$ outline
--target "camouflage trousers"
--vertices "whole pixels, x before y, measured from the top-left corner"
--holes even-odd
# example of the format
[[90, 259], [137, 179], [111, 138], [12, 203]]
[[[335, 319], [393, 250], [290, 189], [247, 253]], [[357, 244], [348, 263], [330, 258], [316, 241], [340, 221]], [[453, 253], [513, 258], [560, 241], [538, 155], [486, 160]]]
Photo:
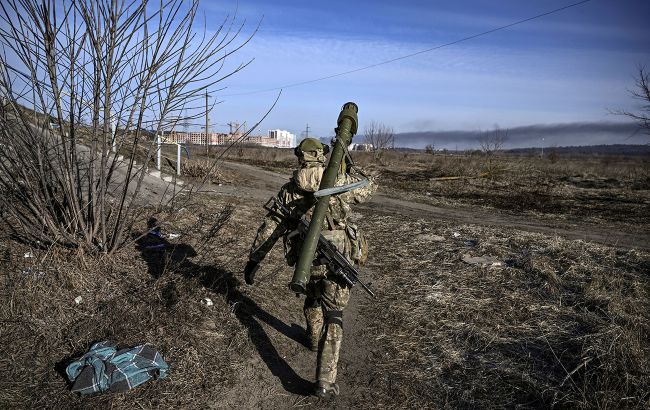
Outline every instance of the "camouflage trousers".
[[343, 310], [349, 301], [350, 289], [330, 279], [325, 278], [317, 279], [312, 278], [307, 287], [307, 297], [305, 301], [304, 312], [307, 323], [307, 331], [313, 351], [317, 345], [318, 354], [317, 359], [316, 380], [331, 383], [336, 381], [339, 353], [343, 335]]

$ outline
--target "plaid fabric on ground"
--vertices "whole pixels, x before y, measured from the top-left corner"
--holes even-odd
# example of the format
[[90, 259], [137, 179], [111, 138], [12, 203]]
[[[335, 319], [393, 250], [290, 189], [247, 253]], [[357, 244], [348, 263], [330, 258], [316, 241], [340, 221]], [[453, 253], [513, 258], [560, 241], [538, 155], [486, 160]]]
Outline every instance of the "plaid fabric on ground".
[[168, 365], [157, 351], [146, 345], [142, 345], [117, 351], [114, 344], [108, 341], [103, 341], [93, 345], [90, 350], [79, 359], [74, 361], [67, 366], [66, 371], [69, 380], [73, 382], [72, 391], [83, 395], [106, 391], [123, 392], [135, 387], [151, 379], [164, 378], [168, 369]]

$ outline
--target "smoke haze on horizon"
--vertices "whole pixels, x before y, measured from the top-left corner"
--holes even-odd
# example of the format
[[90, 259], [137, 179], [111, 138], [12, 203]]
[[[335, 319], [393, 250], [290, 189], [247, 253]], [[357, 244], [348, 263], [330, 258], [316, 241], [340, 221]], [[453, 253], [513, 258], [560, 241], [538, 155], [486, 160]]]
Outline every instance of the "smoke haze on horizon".
[[[503, 149], [538, 147], [581, 146], [590, 145], [633, 144], [641, 144], [648, 143], [650, 137], [635, 123], [597, 122], [577, 122], [573, 123], [553, 124], [540, 124], [500, 129], [506, 136]], [[487, 133], [493, 132], [495, 128], [486, 130], [462, 131], [438, 131], [399, 133], [395, 135], [395, 147], [424, 149], [429, 143], [436, 149], [472, 149], [480, 147], [479, 138]]]

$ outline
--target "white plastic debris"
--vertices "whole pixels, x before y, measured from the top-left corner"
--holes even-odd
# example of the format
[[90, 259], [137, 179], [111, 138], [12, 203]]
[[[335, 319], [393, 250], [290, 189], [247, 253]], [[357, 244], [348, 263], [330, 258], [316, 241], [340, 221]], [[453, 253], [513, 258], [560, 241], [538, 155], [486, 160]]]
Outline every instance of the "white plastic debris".
[[444, 240], [446, 239], [442, 236], [433, 234], [421, 234], [417, 236], [417, 239], [425, 241], [442, 242], [446, 241]]
[[485, 255], [483, 256], [475, 257], [468, 254], [463, 254], [461, 258], [462, 261], [469, 264], [476, 265], [484, 266], [499, 267], [503, 265], [501, 261], [493, 257]]
[[452, 236], [455, 238], [457, 238], [461, 236], [461, 234], [457, 232], [453, 232]]
[[182, 235], [175, 233], [170, 233], [167, 235], [169, 239], [176, 239], [180, 237]]
[[81, 304], [83, 300], [82, 296], [77, 296], [74, 300], [75, 303], [77, 304]]
[[205, 304], [207, 306], [212, 306], [214, 305], [213, 301], [209, 298], [205, 298], [203, 299], [202, 299], [201, 303]]
[[27, 251], [24, 255], [24, 258], [33, 258], [34, 256], [32, 252], [30, 250], [28, 253]]
[[22, 271], [24, 275], [28, 275], [33, 277], [34, 279], [38, 279], [42, 278], [45, 274], [45, 272], [32, 269], [33, 268], [27, 268]]

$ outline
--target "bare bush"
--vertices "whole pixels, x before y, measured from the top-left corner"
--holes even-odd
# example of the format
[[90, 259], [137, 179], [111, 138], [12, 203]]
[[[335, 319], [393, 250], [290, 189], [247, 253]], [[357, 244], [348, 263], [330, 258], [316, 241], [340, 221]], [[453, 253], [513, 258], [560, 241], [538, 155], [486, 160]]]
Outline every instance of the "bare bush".
[[630, 91], [633, 97], [640, 102], [639, 110], [638, 112], [634, 112], [623, 110], [617, 110], [613, 113], [620, 115], [624, 115], [636, 121], [645, 132], [650, 135], [650, 71], [647, 70], [645, 66], [640, 65], [638, 68], [638, 73], [636, 79], [636, 89]]
[[208, 160], [189, 160], [182, 163], [182, 174], [190, 177], [199, 178], [206, 178], [211, 180], [216, 179], [220, 179], [221, 176], [216, 167], [214, 167], [212, 162]]
[[507, 139], [508, 131], [495, 126], [494, 130], [483, 133], [478, 140], [481, 150], [486, 157], [485, 172], [489, 178], [493, 178], [504, 170], [498, 167], [493, 158], [494, 154], [501, 150]]
[[495, 130], [484, 132], [478, 139], [481, 149], [483, 153], [489, 156], [501, 150], [503, 146], [507, 139], [508, 131], [495, 126]]
[[[250, 37], [241, 38], [243, 24], [235, 26], [235, 17], [227, 17], [213, 35], [197, 33], [195, 27], [199, 1], [171, 0], [155, 4], [148, 1], [136, 2], [98, 1], [46, 2], [26, 0], [4, 2], [0, 14], [3, 52], [0, 58], [0, 93], [4, 112], [0, 119], [0, 189], [3, 193], [0, 201], [5, 209], [4, 218], [15, 235], [29, 241], [110, 252], [122, 245], [136, 216], [146, 165], [136, 166], [135, 152], [143, 152], [147, 159], [155, 150], [152, 136], [172, 128], [177, 122], [204, 116], [205, 109], [192, 109], [192, 104], [200, 101], [206, 90], [245, 67], [247, 63], [225, 70], [224, 61], [249, 41]], [[127, 155], [125, 162], [110, 151]]]
[[372, 120], [364, 127], [364, 142], [371, 145], [375, 160], [378, 160], [386, 149], [394, 147], [394, 132], [393, 128], [382, 123]]

